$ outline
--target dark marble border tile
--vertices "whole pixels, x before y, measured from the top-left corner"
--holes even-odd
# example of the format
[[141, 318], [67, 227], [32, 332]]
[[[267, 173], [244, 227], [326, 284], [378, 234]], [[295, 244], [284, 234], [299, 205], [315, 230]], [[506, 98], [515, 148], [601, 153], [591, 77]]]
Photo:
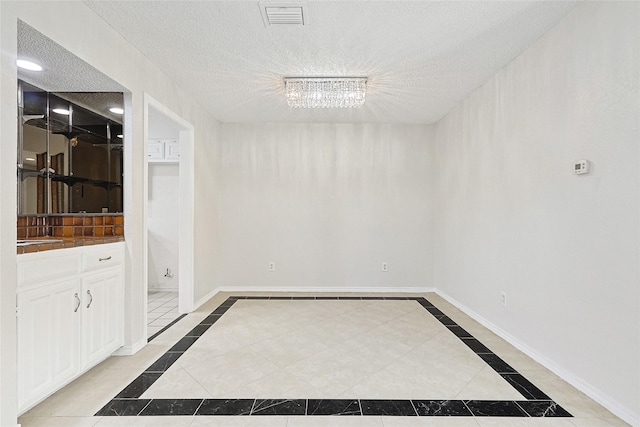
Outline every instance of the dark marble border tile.
[[417, 416], [416, 410], [410, 400], [367, 400], [361, 399], [360, 402], [362, 411], [362, 415], [369, 416]]
[[198, 340], [199, 336], [190, 336], [186, 335], [181, 339], [172, 347], [167, 351], [170, 352], [184, 352], [192, 345]]
[[473, 338], [465, 338], [461, 340], [461, 341], [477, 354], [492, 354], [492, 351], [490, 350], [479, 341], [477, 339]]
[[532, 417], [572, 417], [572, 415], [557, 403], [553, 401], [535, 401], [530, 400], [526, 401], [517, 401], [516, 403], [528, 413]]
[[306, 415], [363, 415], [358, 400], [338, 399], [328, 399], [324, 400], [314, 399], [309, 399], [307, 402], [307, 408]]
[[507, 374], [516, 373], [518, 372], [498, 356], [493, 353], [478, 353], [478, 356], [484, 360], [490, 367], [500, 374]]
[[159, 357], [156, 361], [145, 370], [145, 373], [153, 372], [160, 373], [164, 373], [174, 363], [182, 356], [183, 352], [168, 352], [163, 355]]
[[528, 417], [528, 415], [516, 402], [510, 401], [499, 401], [477, 400], [470, 401], [465, 401], [465, 403], [474, 416], [480, 416], [484, 417], [486, 416], [497, 417]]
[[152, 399], [150, 403], [138, 414], [141, 416], [185, 416], [194, 415], [199, 407], [202, 403], [204, 399]]
[[306, 399], [256, 399], [253, 407], [251, 411], [251, 415], [279, 415], [283, 416], [304, 415], [306, 414]]
[[412, 400], [413, 404], [419, 416], [472, 416], [471, 412], [462, 400]]
[[137, 415], [148, 405], [151, 400], [149, 399], [113, 399], [97, 412], [94, 416], [133, 416]]
[[467, 331], [461, 327], [456, 324], [457, 325], [445, 325], [449, 330], [459, 338], [473, 338], [473, 336]]
[[201, 325], [211, 325], [218, 321], [220, 319], [221, 315], [219, 314], [211, 314], [205, 318], [200, 324]]
[[120, 393], [116, 395], [114, 399], [123, 399], [125, 398], [136, 399], [140, 397], [162, 374], [161, 372], [157, 372], [151, 373], [145, 372], [141, 374], [123, 389]]
[[552, 399], [534, 385], [522, 375], [518, 373], [514, 373], [512, 374], [501, 374], [501, 376], [515, 388], [519, 392], [528, 400], [550, 400]]
[[185, 337], [199, 337], [203, 335], [212, 325], [213, 324], [204, 324], [200, 323], [185, 335]]
[[214, 415], [250, 415], [255, 401], [254, 399], [204, 399], [197, 411], [195, 415], [205, 415], [209, 416]]

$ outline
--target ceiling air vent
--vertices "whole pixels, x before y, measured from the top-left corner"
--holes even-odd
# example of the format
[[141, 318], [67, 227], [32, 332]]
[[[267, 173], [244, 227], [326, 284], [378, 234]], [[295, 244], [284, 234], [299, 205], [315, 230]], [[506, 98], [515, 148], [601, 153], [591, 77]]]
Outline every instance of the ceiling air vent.
[[305, 7], [305, 4], [297, 2], [295, 3], [287, 3], [259, 2], [265, 26], [278, 25], [304, 25], [308, 23]]

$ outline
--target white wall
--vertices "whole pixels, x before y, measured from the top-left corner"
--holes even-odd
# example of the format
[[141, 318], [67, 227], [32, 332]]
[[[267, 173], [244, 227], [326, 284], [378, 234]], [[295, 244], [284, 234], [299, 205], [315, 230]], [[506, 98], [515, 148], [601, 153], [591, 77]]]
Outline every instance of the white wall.
[[[179, 217], [180, 213], [179, 192], [179, 165], [174, 163], [149, 163], [148, 211], [148, 285], [150, 289], [178, 292], [179, 270]], [[167, 268], [171, 270], [172, 277], [166, 277]]]
[[[436, 127], [437, 151], [436, 287], [526, 346], [628, 420], [639, 421], [639, 243], [639, 79], [640, 3], [592, 2], [581, 5], [562, 22], [440, 121]], [[591, 159], [593, 167], [591, 174], [580, 176], [571, 175], [574, 160]], [[508, 307], [500, 306], [500, 291], [508, 293]]]
[[[178, 291], [179, 275], [179, 217], [180, 213], [179, 192], [179, 165], [175, 163], [149, 163], [148, 170], [148, 247], [148, 287], [156, 289]], [[179, 126], [163, 114], [153, 108], [149, 108], [148, 129], [148, 140], [157, 139], [180, 141], [180, 130]], [[171, 270], [173, 277], [165, 277], [167, 267]]]
[[[219, 286], [287, 288], [296, 287], [431, 287], [433, 276], [433, 207], [432, 182], [434, 170], [430, 126], [412, 126], [331, 124], [221, 124], [215, 157], [210, 159], [216, 202], [210, 216], [218, 252], [210, 254], [215, 283]], [[381, 262], [389, 262], [389, 272], [381, 273]], [[276, 272], [267, 272], [270, 261], [276, 262]]]
[[[146, 277], [142, 256], [146, 238], [145, 233], [144, 184], [147, 178], [145, 172], [144, 105], [143, 101], [145, 92], [195, 126], [195, 157], [210, 158], [212, 146], [217, 130], [217, 122], [179, 88], [162, 72], [81, 2], [17, 2], [1, 1], [0, 6], [0, 112], [0, 141], [16, 141], [16, 81], [17, 19], [22, 20], [131, 91], [124, 96], [127, 113], [125, 120], [125, 193], [126, 284], [125, 307], [126, 317], [125, 342], [132, 349], [146, 342], [144, 319], [146, 311], [145, 281]], [[15, 376], [15, 306], [16, 278], [15, 267], [16, 207], [15, 144], [3, 144], [0, 156], [0, 193], [2, 202], [0, 209], [0, 269], [2, 285], [0, 291], [0, 426], [16, 425]], [[198, 300], [213, 290], [213, 283], [199, 272], [198, 265], [209, 263], [207, 254], [211, 251], [212, 240], [201, 234], [195, 234], [195, 281], [200, 284], [195, 289], [194, 300]], [[208, 183], [197, 180], [195, 186], [196, 209], [195, 224], [208, 223]], [[203, 164], [195, 160], [195, 175]]]

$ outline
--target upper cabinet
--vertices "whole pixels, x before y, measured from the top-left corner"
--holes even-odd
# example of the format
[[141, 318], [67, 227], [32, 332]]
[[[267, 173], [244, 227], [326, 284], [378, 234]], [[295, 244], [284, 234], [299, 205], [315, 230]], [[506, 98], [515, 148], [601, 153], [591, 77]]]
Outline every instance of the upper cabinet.
[[179, 144], [177, 140], [173, 139], [150, 139], [148, 143], [148, 161], [154, 163], [175, 163], [179, 162], [180, 158]]
[[18, 214], [99, 213], [123, 212], [122, 176], [123, 164], [123, 128], [121, 116], [108, 111], [109, 106], [122, 108], [123, 100], [122, 93], [49, 93], [25, 82], [19, 81], [18, 105], [18, 157], [17, 161], [18, 181]]

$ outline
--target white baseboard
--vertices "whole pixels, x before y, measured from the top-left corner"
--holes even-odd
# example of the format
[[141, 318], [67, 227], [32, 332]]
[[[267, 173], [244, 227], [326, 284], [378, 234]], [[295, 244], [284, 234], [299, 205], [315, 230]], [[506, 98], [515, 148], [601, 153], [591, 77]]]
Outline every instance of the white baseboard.
[[112, 354], [114, 356], [128, 356], [132, 355], [136, 353], [146, 346], [147, 342], [146, 338], [140, 340], [132, 345], [126, 346], [121, 347]]
[[176, 293], [180, 290], [174, 285], [168, 285], [158, 284], [160, 285], [156, 285], [148, 287], [149, 292], [150, 291], [171, 292], [176, 292]]
[[534, 349], [523, 343], [518, 339], [475, 312], [440, 290], [436, 289], [437, 294], [488, 329], [531, 358], [567, 382], [575, 388], [582, 392], [601, 405], [626, 422], [634, 426], [640, 425], [640, 420], [635, 417], [628, 408], [622, 406], [616, 401], [605, 394], [590, 384], [566, 371], [563, 367], [559, 366]]
[[258, 293], [262, 292], [267, 293], [279, 292], [286, 293], [317, 293], [321, 294], [326, 293], [390, 293], [399, 294], [397, 293], [418, 294], [432, 292], [436, 292], [435, 288], [429, 287], [294, 287], [267, 287], [242, 286], [240, 287], [221, 287], [216, 289], [214, 294], [220, 292], [232, 293], [237, 292], [237, 293], [252, 292]]
[[221, 292], [221, 288], [216, 288], [194, 303], [194, 305], [192, 311], [196, 310], [205, 303], [212, 298], [218, 293]]

